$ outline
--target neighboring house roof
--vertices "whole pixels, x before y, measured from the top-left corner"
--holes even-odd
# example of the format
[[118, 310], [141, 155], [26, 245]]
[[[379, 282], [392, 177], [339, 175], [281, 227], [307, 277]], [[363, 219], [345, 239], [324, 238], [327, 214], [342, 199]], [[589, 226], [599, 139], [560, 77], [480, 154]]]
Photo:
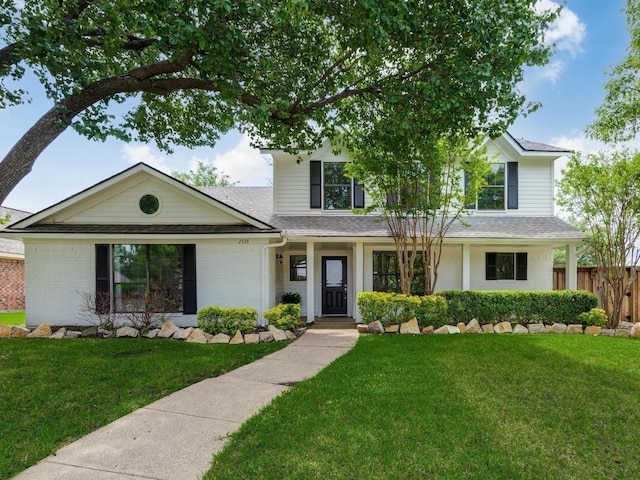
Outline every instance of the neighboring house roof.
[[[0, 256], [4, 256], [19, 257], [24, 257], [24, 245], [21, 241], [2, 238], [0, 238]], [[8, 213], [10, 216], [9, 223], [0, 225], [0, 237], [1, 237], [3, 229], [7, 228], [10, 224], [27, 217], [32, 214], [23, 211], [0, 206], [0, 218], [4, 218]]]
[[[392, 237], [387, 224], [379, 215], [337, 215], [331, 214], [307, 216], [273, 216], [273, 193], [271, 187], [216, 187], [204, 189], [211, 196], [238, 208], [278, 229], [286, 231], [290, 235], [304, 237]], [[456, 221], [451, 227], [447, 235], [449, 239], [532, 240], [538, 241], [551, 240], [578, 241], [584, 239], [584, 234], [572, 226], [557, 217], [482, 216], [469, 215], [461, 218], [468, 226]]]

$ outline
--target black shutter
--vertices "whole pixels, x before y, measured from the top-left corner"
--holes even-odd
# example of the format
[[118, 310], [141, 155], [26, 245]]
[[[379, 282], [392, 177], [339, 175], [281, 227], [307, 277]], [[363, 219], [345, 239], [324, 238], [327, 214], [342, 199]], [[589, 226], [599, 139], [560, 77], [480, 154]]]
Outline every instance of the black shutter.
[[527, 280], [527, 252], [521, 253], [516, 253], [516, 280]]
[[321, 189], [322, 191], [322, 170], [321, 172], [322, 165], [322, 161], [310, 161], [310, 208], [322, 208]]
[[518, 209], [518, 162], [507, 162], [507, 209]]
[[[469, 178], [466, 171], [464, 173], [464, 193], [466, 197], [468, 190]], [[473, 204], [469, 204], [464, 207], [467, 209], [475, 209], [476, 207], [475, 203]]]
[[191, 244], [183, 245], [183, 314], [193, 314], [197, 313], [196, 278], [196, 266], [195, 245]]
[[95, 270], [96, 276], [95, 303], [96, 313], [103, 314], [109, 313], [110, 309], [110, 263], [109, 244], [95, 244]]
[[497, 254], [494, 252], [486, 252], [486, 280], [497, 280], [496, 264], [497, 258]]
[[363, 184], [359, 183], [357, 179], [353, 179], [353, 208], [364, 208], [364, 193]]

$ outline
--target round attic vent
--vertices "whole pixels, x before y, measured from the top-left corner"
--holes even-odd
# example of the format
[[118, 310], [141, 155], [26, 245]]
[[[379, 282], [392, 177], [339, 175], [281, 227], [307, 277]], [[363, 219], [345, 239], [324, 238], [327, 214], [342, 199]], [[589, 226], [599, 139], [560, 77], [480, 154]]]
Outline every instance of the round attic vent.
[[150, 194], [146, 194], [140, 198], [139, 203], [140, 210], [144, 213], [148, 215], [154, 214], [158, 211], [160, 203], [158, 198], [154, 195]]

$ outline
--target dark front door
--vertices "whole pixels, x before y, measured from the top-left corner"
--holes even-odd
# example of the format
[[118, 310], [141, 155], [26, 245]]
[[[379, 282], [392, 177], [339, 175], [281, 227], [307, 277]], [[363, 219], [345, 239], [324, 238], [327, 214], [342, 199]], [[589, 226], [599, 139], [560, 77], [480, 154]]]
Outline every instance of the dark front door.
[[343, 256], [332, 256], [330, 257], [322, 257], [322, 315], [347, 315], [347, 257]]

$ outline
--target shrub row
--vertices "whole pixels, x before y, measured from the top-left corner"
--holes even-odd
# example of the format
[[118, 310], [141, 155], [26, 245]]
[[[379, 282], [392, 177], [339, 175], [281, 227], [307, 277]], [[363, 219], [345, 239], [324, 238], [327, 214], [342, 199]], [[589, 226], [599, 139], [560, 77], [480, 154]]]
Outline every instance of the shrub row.
[[447, 323], [452, 324], [459, 322], [466, 323], [475, 317], [481, 323], [497, 323], [503, 321], [519, 322], [523, 324], [544, 322], [545, 323], [580, 323], [585, 320], [579, 316], [597, 306], [597, 297], [590, 292], [570, 290], [554, 291], [466, 291], [450, 290], [437, 293], [446, 299], [448, 307], [447, 312]]
[[[224, 333], [229, 335], [233, 335], [239, 330], [244, 334], [249, 333], [255, 330], [259, 313], [254, 308], [226, 308], [210, 306], [202, 309], [197, 312], [197, 319], [198, 327], [205, 332], [214, 335], [220, 333]], [[278, 304], [273, 308], [264, 312], [264, 317], [272, 324], [278, 328], [283, 330], [287, 330], [295, 328], [299, 326], [301, 312], [300, 309], [300, 304]]]
[[445, 299], [439, 295], [421, 296], [415, 296], [381, 292], [360, 292], [357, 298], [357, 304], [364, 323], [370, 323], [374, 321], [381, 321], [384, 326], [402, 323], [416, 317], [421, 326], [434, 325], [442, 326], [446, 318], [447, 305]]

